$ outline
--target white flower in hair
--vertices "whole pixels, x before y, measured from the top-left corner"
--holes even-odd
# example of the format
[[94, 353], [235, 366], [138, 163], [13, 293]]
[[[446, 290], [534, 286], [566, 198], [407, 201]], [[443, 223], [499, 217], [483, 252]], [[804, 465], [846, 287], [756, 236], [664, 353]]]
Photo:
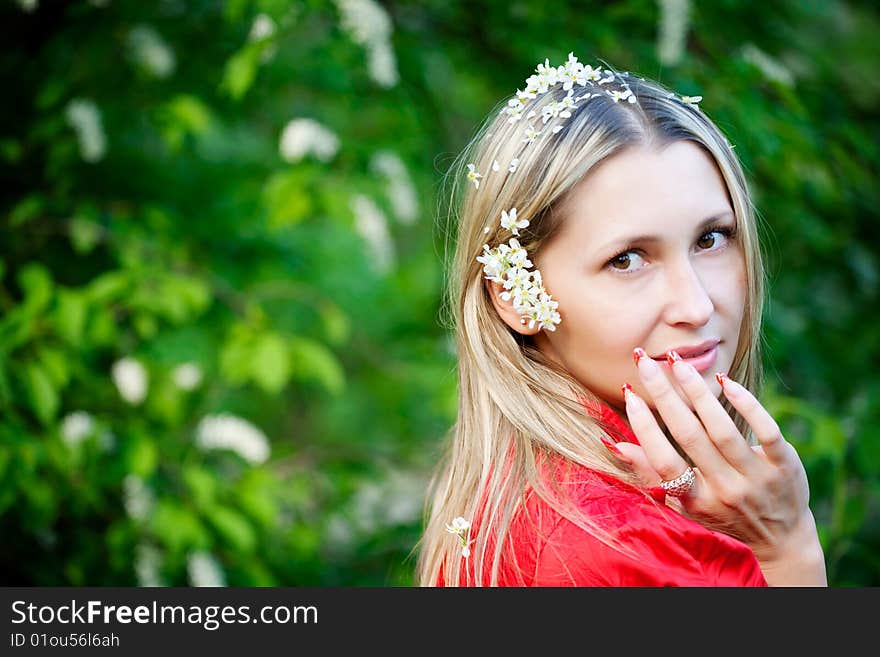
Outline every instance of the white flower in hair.
[[681, 97], [682, 102], [696, 109], [699, 109], [698, 104], [702, 99], [702, 96], [688, 96], [686, 95]]
[[506, 273], [506, 279], [503, 284], [506, 291], [499, 296], [505, 301], [509, 301], [513, 295], [522, 298], [522, 291], [531, 285], [531, 272], [527, 269], [516, 267], [510, 267]]
[[463, 531], [467, 531], [470, 527], [470, 523], [465, 518], [461, 517], [456, 517], [451, 524], [447, 524], [446, 527], [447, 531], [454, 534], [458, 534]]
[[540, 131], [536, 130], [533, 125], [529, 125], [528, 129], [526, 131], [526, 136], [523, 140], [524, 143], [530, 143], [534, 142], [541, 133]]
[[584, 76], [587, 81], [594, 82], [600, 80], [602, 71], [601, 67], [594, 68], [590, 65], [586, 65], [584, 68]]
[[479, 179], [483, 175], [475, 171], [475, 164], [469, 163], [471, 164], [467, 164], [468, 172], [467, 176], [468, 180], [474, 183], [476, 189], [479, 189]]
[[484, 264], [484, 272], [489, 280], [503, 282], [501, 274], [505, 269], [505, 259], [498, 248], [491, 251], [487, 243], [484, 247], [484, 255], [476, 257], [477, 261]]
[[473, 541], [469, 539], [469, 534], [471, 525], [469, 521], [462, 517], [456, 517], [451, 524], [446, 524], [446, 531], [458, 537], [460, 541], [462, 549], [462, 556], [466, 558], [470, 557], [470, 550], [469, 546]]
[[[544, 289], [540, 272], [529, 270], [533, 265], [526, 250], [515, 237], [511, 237], [507, 244], [503, 243], [493, 249], [487, 244], [483, 246], [483, 253], [475, 259], [484, 265], [483, 270], [486, 279], [501, 283], [504, 289], [499, 296], [505, 301], [513, 301], [514, 308], [523, 316], [522, 322], [525, 323], [527, 318], [531, 320], [530, 329], [537, 324], [542, 328], [555, 330], [555, 324], [561, 323], [561, 317], [556, 310], [558, 304]], [[515, 207], [502, 212], [502, 228], [512, 231], [528, 226], [528, 220], [517, 220]]]
[[517, 169], [519, 164], [519, 159], [515, 158], [511, 161], [510, 165], [509, 170], [510, 173], [514, 173]]
[[606, 92], [612, 97], [615, 102], [622, 100], [626, 100], [631, 103], [636, 103], [636, 98], [629, 89], [627, 89], [623, 91], [617, 90], [610, 90]]
[[506, 211], [502, 211], [501, 226], [506, 229], [511, 231], [515, 235], [519, 236], [519, 228], [526, 228], [529, 224], [528, 220], [524, 219], [517, 221], [517, 212], [516, 208], [512, 208], [509, 213]]
[[[526, 100], [533, 99], [537, 97], [535, 90], [528, 88], [525, 90], [517, 90], [516, 94], [518, 101], [520, 105], [524, 104]], [[509, 101], [512, 103], [513, 101]]]

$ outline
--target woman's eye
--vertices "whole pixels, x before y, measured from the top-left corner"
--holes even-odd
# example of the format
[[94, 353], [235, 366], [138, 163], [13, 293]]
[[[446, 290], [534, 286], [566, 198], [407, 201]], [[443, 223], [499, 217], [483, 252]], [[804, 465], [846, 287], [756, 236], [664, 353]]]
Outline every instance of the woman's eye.
[[[627, 272], [632, 271], [628, 265], [632, 260], [631, 256], [635, 256], [641, 258], [635, 251], [629, 251], [614, 257], [609, 263], [612, 268], [618, 271], [625, 271]], [[620, 267], [616, 265], [622, 265]]]
[[[698, 242], [698, 246], [702, 242], [704, 242], [706, 237], [716, 234], [722, 235], [726, 240], [730, 235], [730, 231], [725, 229], [719, 229], [715, 230], [712, 230], [703, 235]], [[716, 243], [720, 241], [718, 238], [713, 238], [710, 244], [705, 247], [707, 250], [712, 248]]]

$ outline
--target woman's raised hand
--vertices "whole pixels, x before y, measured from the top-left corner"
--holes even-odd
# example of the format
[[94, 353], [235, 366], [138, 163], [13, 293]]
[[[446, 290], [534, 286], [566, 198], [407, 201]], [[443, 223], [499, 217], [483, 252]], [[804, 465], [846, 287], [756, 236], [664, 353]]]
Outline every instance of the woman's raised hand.
[[[826, 585], [824, 558], [809, 505], [809, 491], [806, 473], [794, 447], [784, 439], [776, 422], [747, 389], [723, 375], [717, 377], [728, 400], [749, 424], [760, 444], [751, 448], [701, 375], [687, 362], [670, 357], [672, 371], [680, 387], [693, 405], [693, 412], [665, 376], [662, 365], [637, 348], [634, 354], [642, 386], [650, 396], [669, 433], [692, 462], [696, 476], [694, 485], [681, 497], [666, 496], [667, 504], [710, 529], [721, 531], [742, 541], [753, 550], [769, 583], [783, 585]], [[668, 440], [647, 403], [628, 387], [624, 386], [627, 417], [640, 445], [616, 443], [623, 457], [647, 486], [658, 486], [660, 482], [673, 480], [686, 471], [689, 465]]]

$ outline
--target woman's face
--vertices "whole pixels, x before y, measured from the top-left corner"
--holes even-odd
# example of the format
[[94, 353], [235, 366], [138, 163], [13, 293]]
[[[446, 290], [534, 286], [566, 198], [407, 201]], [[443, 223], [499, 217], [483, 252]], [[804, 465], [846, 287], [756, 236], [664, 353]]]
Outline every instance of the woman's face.
[[631, 352], [639, 345], [651, 356], [662, 360], [665, 373], [689, 407], [693, 406], [675, 381], [665, 359], [666, 351], [718, 340], [714, 361], [697, 366], [716, 397], [721, 391], [713, 373], [730, 369], [737, 344], [746, 300], [746, 278], [743, 251], [736, 234], [726, 235], [723, 230], [735, 231], [736, 221], [724, 182], [711, 157], [691, 141], [678, 141], [659, 151], [637, 148], [626, 150], [604, 162], [576, 186], [566, 204], [561, 230], [533, 258], [548, 292], [558, 301], [562, 320], [555, 332], [541, 331], [534, 336], [539, 348], [612, 406], [624, 409], [621, 387], [626, 381], [650, 404], [654, 405], [641, 385]]

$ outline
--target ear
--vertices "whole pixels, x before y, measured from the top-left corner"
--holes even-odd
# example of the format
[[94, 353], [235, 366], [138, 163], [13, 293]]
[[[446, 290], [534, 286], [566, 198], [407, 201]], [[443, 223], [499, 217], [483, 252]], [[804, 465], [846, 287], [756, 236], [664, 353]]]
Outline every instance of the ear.
[[512, 300], [506, 301], [501, 298], [500, 295], [505, 290], [502, 284], [496, 281], [492, 281], [488, 279], [484, 279], [488, 293], [497, 312], [504, 322], [515, 331], [523, 335], [534, 335], [542, 331], [537, 322], [533, 328], [529, 328], [529, 321], [526, 317], [523, 323], [524, 316], [519, 313], [514, 307]]

